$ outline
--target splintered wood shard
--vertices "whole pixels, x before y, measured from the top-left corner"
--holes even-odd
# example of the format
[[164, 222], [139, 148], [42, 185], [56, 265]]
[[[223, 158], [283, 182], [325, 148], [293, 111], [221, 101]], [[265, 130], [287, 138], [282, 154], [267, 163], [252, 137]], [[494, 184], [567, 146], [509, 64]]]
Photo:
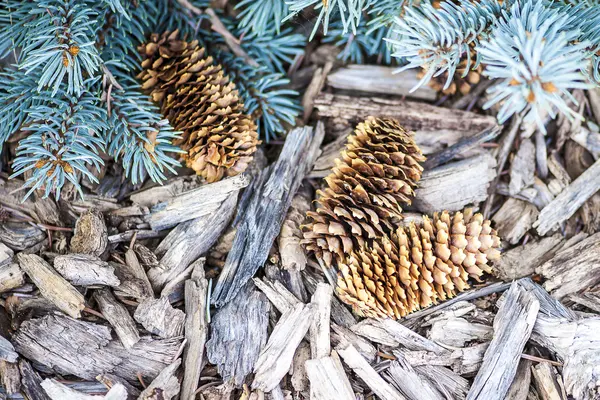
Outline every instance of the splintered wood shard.
[[101, 285], [116, 286], [120, 286], [120, 281], [115, 274], [114, 267], [92, 255], [82, 254], [68, 254], [55, 257], [53, 265], [57, 272], [74, 285], [81, 286]]
[[169, 338], [181, 336], [183, 333], [185, 318], [184, 312], [178, 309], [173, 308], [166, 297], [162, 297], [158, 299], [147, 298], [138, 305], [134, 315], [135, 320], [141, 324], [150, 332], [163, 338]]
[[198, 188], [185, 192], [174, 197], [153, 207], [149, 216], [148, 220], [153, 230], [164, 230], [175, 226], [179, 223], [215, 213], [232, 192], [238, 192], [249, 184], [249, 178], [245, 175], [239, 175], [216, 182], [201, 186]]
[[506, 294], [503, 302], [494, 320], [494, 336], [485, 354], [482, 365], [467, 396], [467, 400], [483, 399], [490, 400], [503, 400], [511, 385], [516, 373], [523, 349], [531, 334], [540, 308], [540, 303], [532, 294], [520, 287], [517, 283], [513, 283]]
[[316, 399], [323, 400], [354, 400], [355, 396], [347, 376], [336, 352], [330, 357], [326, 357], [318, 359], [307, 360], [305, 364], [312, 391]]
[[206, 350], [209, 361], [216, 366], [224, 382], [230, 382], [237, 386], [241, 386], [245, 379], [252, 371], [261, 350], [264, 346], [268, 338], [267, 330], [269, 322], [269, 316], [270, 304], [265, 295], [256, 290], [253, 284], [249, 283], [239, 291], [235, 299], [217, 311], [211, 320], [211, 338], [206, 345]]
[[71, 317], [78, 318], [81, 316], [81, 312], [85, 307], [85, 300], [82, 294], [78, 291], [68, 282], [55, 271], [52, 268], [46, 261], [37, 255], [31, 254], [19, 253], [17, 257], [20, 267], [29, 277], [38, 288], [43, 296], [53, 303], [62, 311]]
[[111, 325], [125, 348], [130, 348], [140, 340], [140, 337], [135, 322], [124, 305], [117, 301], [109, 289], [102, 289], [94, 293], [94, 296], [103, 315]]
[[237, 231], [231, 250], [212, 294], [212, 303], [220, 307], [233, 299], [237, 293], [266, 261], [271, 247], [278, 234], [291, 202], [303, 179], [310, 170], [318, 154], [325, 132], [323, 124], [319, 123], [314, 131], [311, 127], [297, 128], [289, 133], [279, 158], [275, 164], [263, 170], [244, 193], [241, 203], [247, 206], [236, 219]]
[[176, 375], [177, 370], [181, 364], [181, 359], [177, 359], [175, 362], [163, 369], [155, 379], [151, 383], [140, 395], [137, 399], [142, 400], [171, 400], [179, 394], [180, 388], [180, 382]]

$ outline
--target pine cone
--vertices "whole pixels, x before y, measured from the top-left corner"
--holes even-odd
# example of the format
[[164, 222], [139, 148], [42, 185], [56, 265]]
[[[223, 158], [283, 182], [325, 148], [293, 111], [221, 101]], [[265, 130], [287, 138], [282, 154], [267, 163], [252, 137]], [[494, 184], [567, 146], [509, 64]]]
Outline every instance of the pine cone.
[[384, 236], [365, 246], [355, 249], [344, 264], [340, 262], [337, 285], [338, 295], [342, 301], [351, 305], [358, 314], [376, 318], [385, 317], [400, 318], [420, 309], [452, 297], [469, 287], [467, 281], [470, 277], [478, 281], [483, 272], [491, 273], [490, 262], [499, 259], [500, 239], [487, 220], [480, 214], [473, 215], [471, 210], [466, 210], [464, 214], [459, 212], [451, 216], [447, 211], [434, 215], [432, 219], [425, 217], [421, 226], [417, 226], [413, 223], [406, 227], [400, 227], [390, 236]]
[[153, 34], [149, 43], [139, 47], [139, 51], [145, 58], [142, 64], [143, 71], [137, 77], [143, 82], [142, 89], [148, 90], [154, 101], [160, 104], [161, 110], [175, 129], [182, 132], [182, 138], [175, 143], [188, 153], [184, 157], [186, 164], [209, 182], [215, 182], [226, 176], [241, 174], [247, 168], [259, 143], [255, 125], [252, 119], [243, 112], [244, 106], [234, 85], [224, 73], [220, 65], [214, 64], [212, 57], [206, 57], [204, 48], [199, 47], [197, 39], [191, 42], [178, 40], [178, 31], [161, 35]]
[[410, 204], [416, 182], [421, 178], [422, 168], [419, 163], [425, 160], [412, 137], [412, 133], [407, 132], [394, 119], [379, 119], [371, 117], [359, 125], [349, 138], [341, 159], [337, 159], [331, 174], [325, 178], [327, 186], [323, 191], [317, 191], [319, 206], [315, 212], [306, 213], [312, 222], [304, 226], [304, 243], [307, 249], [313, 252], [329, 266], [333, 266], [335, 259], [342, 260], [356, 249], [362, 248], [368, 240], [374, 239], [393, 231], [394, 223], [401, 219], [401, 204]]

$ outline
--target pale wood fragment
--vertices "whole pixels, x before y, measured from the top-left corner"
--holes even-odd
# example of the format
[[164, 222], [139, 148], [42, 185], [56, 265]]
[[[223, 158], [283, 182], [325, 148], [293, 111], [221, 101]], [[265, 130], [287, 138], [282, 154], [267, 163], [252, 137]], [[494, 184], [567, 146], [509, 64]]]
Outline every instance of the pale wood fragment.
[[447, 368], [438, 366], [423, 365], [415, 367], [415, 371], [428, 380], [440, 393], [444, 395], [446, 399], [463, 399], [465, 398], [469, 388], [469, 381], [458, 374]]
[[563, 249], [559, 251], [549, 260], [536, 269], [536, 272], [545, 277], [544, 288], [559, 300], [567, 295], [579, 292], [595, 285], [600, 282], [600, 233], [597, 233], [572, 246]]
[[590, 152], [593, 156], [596, 159], [600, 158], [600, 133], [591, 131], [588, 129], [582, 127], [580, 130], [572, 132], [570, 138]]
[[535, 155], [535, 146], [531, 139], [527, 138], [522, 141], [511, 164], [510, 171], [509, 193], [512, 195], [517, 194], [525, 188], [531, 186], [534, 182], [536, 166]]
[[333, 66], [333, 62], [328, 60], [322, 68], [317, 68], [314, 73], [311, 81], [307, 87], [302, 98], [301, 104], [304, 111], [303, 116], [303, 120], [306, 125], [313, 111], [315, 98], [317, 97], [323, 88], [326, 80]]
[[123, 385], [119, 384], [114, 386], [103, 396], [85, 394], [69, 387], [53, 379], [46, 379], [41, 382], [41, 386], [52, 400], [63, 400], [67, 399], [72, 400], [127, 400], [127, 390]]
[[156, 254], [160, 259], [160, 263], [148, 271], [148, 276], [153, 286], [157, 291], [163, 289], [165, 285], [175, 279], [192, 263], [209, 250], [215, 243], [226, 228], [235, 212], [238, 196], [238, 191], [234, 191], [224, 198], [222, 202], [218, 204], [212, 213], [181, 223], [169, 233], [156, 249]]
[[219, 307], [231, 300], [265, 262], [268, 257], [269, 251], [280, 230], [293, 198], [305, 176], [310, 170], [320, 150], [320, 146], [325, 134], [324, 125], [319, 121], [315, 130], [310, 127], [296, 128], [287, 135], [285, 143], [277, 162], [263, 170], [244, 193], [241, 202], [241, 212], [234, 223], [237, 227], [236, 236], [211, 297], [212, 302]]
[[267, 392], [275, 388], [286, 374], [291, 366], [294, 354], [297, 348], [309, 329], [315, 312], [314, 305], [298, 304], [281, 316], [270, 337], [266, 345], [261, 351], [254, 368], [255, 377], [252, 384], [252, 388], [261, 390]]
[[[331, 315], [334, 322], [339, 325], [344, 327], [349, 328], [357, 323], [357, 320], [344, 304], [341, 303], [337, 297], [333, 297], [331, 307]], [[322, 277], [317, 278], [314, 274], [308, 273], [308, 270], [304, 270], [302, 274], [306, 288], [311, 295], [315, 292], [318, 283], [322, 281]]]
[[198, 188], [182, 193], [167, 201], [160, 203], [153, 207], [151, 213], [147, 219], [153, 230], [160, 230], [167, 229], [183, 222], [204, 216], [210, 215], [217, 211], [223, 201], [228, 198], [231, 193], [236, 193], [249, 184], [249, 179], [246, 175], [240, 174], [214, 183], [203, 185]]
[[541, 362], [531, 368], [532, 370], [533, 380], [536, 388], [542, 399], [547, 400], [563, 400], [561, 385], [558, 381], [561, 379], [556, 370], [550, 363]]
[[265, 277], [264, 279], [254, 278], [252, 279], [257, 288], [261, 290], [280, 313], [286, 313], [296, 305], [302, 302], [297, 298], [279, 281], [272, 281]]
[[139, 389], [133, 386], [128, 382], [124, 379], [111, 374], [103, 374], [96, 377], [96, 379], [110, 389], [114, 386], [121, 385], [126, 388], [127, 396], [127, 400], [136, 400], [140, 393], [141, 393]]
[[74, 285], [83, 286], [101, 285], [114, 286], [120, 285], [120, 281], [115, 274], [113, 266], [95, 256], [86, 254], [68, 254], [66, 255], [57, 255], [54, 259], [53, 265], [57, 272]]
[[140, 338], [135, 322], [124, 305], [117, 301], [109, 289], [103, 289], [94, 292], [94, 296], [98, 304], [100, 311], [111, 325], [124, 347], [129, 349], [138, 342]]
[[338, 353], [346, 364], [361, 378], [374, 393], [382, 399], [391, 400], [405, 400], [406, 398], [380, 376], [350, 343], [345, 347], [336, 348]]
[[463, 209], [466, 205], [481, 202], [487, 198], [488, 188], [491, 182], [496, 176], [496, 161], [488, 152], [483, 154], [441, 166], [429, 171], [425, 171], [416, 190], [412, 208], [428, 214], [442, 210], [458, 211]]
[[391, 363], [389, 367], [383, 374], [384, 378], [404, 395], [407, 399], [416, 400], [443, 400], [445, 399], [429, 381], [414, 370], [414, 369], [401, 353], [395, 353], [397, 359]]
[[473, 135], [497, 124], [495, 118], [469, 112], [438, 107], [424, 103], [392, 99], [386, 99], [375, 97], [359, 97], [322, 93], [316, 100], [315, 105], [321, 117], [328, 117], [339, 118], [349, 121], [363, 120], [369, 116], [389, 117], [398, 119], [406, 129], [420, 132], [443, 131], [451, 131], [460, 132], [462, 137]]
[[323, 283], [319, 283], [313, 296], [311, 302], [315, 308], [315, 314], [310, 327], [310, 339], [312, 359], [316, 359], [329, 356], [331, 351], [330, 328], [331, 300], [333, 296], [333, 289], [329, 284]]
[[1, 241], [0, 243], [0, 267], [5, 266], [11, 263], [14, 255], [14, 251], [3, 243]]
[[134, 203], [146, 207], [152, 207], [159, 203], [167, 201], [182, 193], [197, 188], [201, 183], [200, 176], [194, 175], [192, 176], [185, 176], [172, 178], [160, 185], [157, 185], [142, 189], [130, 194], [129, 199]]
[[353, 345], [366, 360], [371, 363], [371, 362], [375, 361], [378, 351], [371, 342], [358, 335], [349, 329], [345, 327], [336, 324], [332, 324], [331, 327], [333, 331], [331, 334], [331, 344], [336, 347], [340, 346], [344, 346], [349, 343]]
[[347, 376], [336, 352], [334, 351], [331, 356], [306, 361], [306, 369], [310, 382], [312, 394], [316, 400], [354, 400], [355, 396]]
[[180, 382], [176, 375], [177, 370], [181, 364], [181, 359], [177, 359], [175, 362], [163, 369], [144, 391], [139, 395], [138, 400], [171, 400], [179, 394], [180, 388]]
[[18, 366], [17, 362], [8, 362], [4, 360], [0, 360], [0, 380], [1, 386], [5, 389], [7, 394], [10, 395], [16, 394], [20, 391], [21, 387], [21, 377]]
[[19, 287], [25, 284], [23, 272], [16, 263], [7, 263], [9, 264], [0, 265], [0, 293], [3, 293]]
[[559, 248], [564, 239], [560, 233], [549, 237], [545, 237], [539, 240], [533, 240], [529, 241], [524, 245], [516, 247], [507, 251], [503, 252], [501, 259], [494, 264], [494, 275], [503, 280], [508, 281], [532, 275], [535, 273], [535, 269], [541, 265], [553, 256]]
[[493, 330], [491, 326], [481, 324], [468, 321], [464, 318], [451, 317], [438, 320], [433, 323], [428, 333], [428, 338], [437, 343], [454, 347], [463, 347], [468, 343], [474, 341], [478, 342], [491, 340], [493, 336]]
[[513, 198], [508, 198], [492, 218], [496, 228], [501, 238], [512, 244], [517, 244], [532, 227], [539, 214], [538, 210], [533, 204]]
[[327, 84], [335, 89], [339, 89], [388, 95], [403, 96], [421, 100], [432, 101], [437, 98], [437, 92], [427, 85], [421, 86], [418, 90], [411, 92], [419, 81], [417, 69], [413, 69], [397, 72], [397, 68], [373, 65], [359, 65], [353, 64], [337, 70], [327, 77]]
[[206, 350], [209, 361], [216, 366], [224, 382], [231, 383], [236, 386], [241, 386], [245, 379], [252, 371], [261, 350], [265, 345], [268, 336], [267, 331], [269, 320], [268, 316], [270, 308], [270, 303], [264, 294], [256, 290], [253, 284], [247, 284], [238, 294], [235, 299], [219, 310], [211, 319], [211, 337], [206, 346]]
[[102, 255], [106, 249], [108, 244], [107, 228], [102, 213], [96, 210], [89, 210], [79, 217], [76, 223], [75, 228], [74, 235], [71, 240], [71, 251], [74, 253], [88, 254], [96, 256]]
[[[414, 351], [402, 350], [401, 353], [413, 367], [426, 366], [433, 366], [448, 367], [458, 374], [468, 376], [474, 375], [479, 369], [483, 360], [484, 354], [490, 343], [482, 343], [462, 348], [456, 349], [442, 353], [436, 353], [425, 351]], [[399, 349], [394, 352], [400, 352]]]
[[467, 400], [474, 399], [503, 400], [515, 376], [522, 351], [533, 329], [540, 306], [539, 302], [532, 294], [520, 287], [517, 283], [513, 283], [505, 295], [505, 299], [494, 320], [494, 336], [485, 354], [482, 365], [467, 396]]
[[47, 262], [37, 255], [31, 254], [19, 253], [17, 256], [20, 268], [26, 273], [40, 291], [41, 294], [61, 310], [71, 317], [78, 318], [81, 316], [81, 312], [85, 307], [85, 301], [83, 295], [78, 291], [68, 282], [57, 273], [52, 268]]
[[138, 306], [134, 314], [134, 319], [150, 332], [163, 338], [171, 338], [181, 336], [184, 329], [185, 315], [183, 311], [173, 308], [166, 297], [162, 297], [158, 299], [148, 298], [143, 300]]
[[600, 190], [600, 179], [598, 179], [600, 172], [600, 160], [598, 160], [590, 167], [569, 185], [553, 200], [545, 207], [541, 211], [537, 220], [534, 225], [540, 235], [544, 235], [548, 232], [557, 228], [559, 224], [563, 222], [572, 216], [590, 197]]
[[193, 400], [197, 397], [195, 393], [198, 386], [201, 373], [203, 366], [204, 348], [208, 334], [207, 309], [208, 282], [204, 277], [204, 264], [203, 260], [192, 264], [194, 268], [190, 279], [185, 282], [185, 335], [186, 343], [183, 354], [184, 372], [180, 396], [181, 400]]

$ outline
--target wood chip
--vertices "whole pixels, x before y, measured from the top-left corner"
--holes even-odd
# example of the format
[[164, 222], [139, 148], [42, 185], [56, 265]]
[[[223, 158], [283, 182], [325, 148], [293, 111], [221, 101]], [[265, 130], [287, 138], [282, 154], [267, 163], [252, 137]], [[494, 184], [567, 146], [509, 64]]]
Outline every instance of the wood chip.
[[383, 374], [386, 380], [408, 399], [415, 400], [443, 400], [445, 399], [429, 381], [416, 372], [406, 359], [401, 354], [397, 354], [397, 360], [393, 361]]
[[191, 278], [185, 282], [185, 335], [186, 343], [183, 356], [184, 364], [184, 373], [180, 396], [181, 400], [194, 400], [196, 397], [196, 390], [198, 386], [201, 373], [203, 367], [204, 349], [208, 334], [207, 309], [208, 282], [204, 276], [204, 261], [193, 263], [194, 267]]
[[470, 322], [464, 318], [450, 317], [452, 318], [441, 319], [436, 321], [432, 324], [431, 329], [428, 334], [428, 338], [437, 343], [448, 346], [457, 347], [464, 347], [467, 343], [474, 342], [490, 341], [493, 336], [493, 330], [491, 326]]
[[1, 386], [5, 389], [7, 394], [12, 395], [19, 393], [21, 386], [21, 376], [19, 370], [18, 364], [15, 362], [8, 362], [0, 359], [0, 380]]
[[533, 329], [540, 306], [539, 302], [532, 294], [520, 287], [517, 283], [513, 283], [506, 294], [503, 302], [494, 320], [494, 336], [485, 354], [482, 365], [467, 396], [467, 400], [473, 399], [500, 400], [504, 399], [515, 376], [523, 349]]
[[81, 254], [68, 254], [66, 255], [59, 255], [54, 258], [53, 264], [55, 269], [59, 273], [68, 281], [75, 285], [82, 286], [102, 285], [113, 286], [120, 286], [120, 281], [115, 274], [113, 266], [93, 255]]
[[311, 168], [318, 154], [325, 132], [323, 124], [319, 122], [314, 132], [311, 127], [297, 128], [289, 133], [277, 162], [263, 170], [244, 193], [241, 203], [245, 206], [235, 223], [237, 231], [232, 248], [227, 258], [211, 297], [212, 303], [220, 307], [233, 299], [237, 293], [265, 262], [268, 257], [269, 251], [278, 234], [291, 202], [303, 179]]
[[324, 400], [354, 400], [355, 396], [347, 376], [336, 352], [333, 352], [332, 356], [320, 358], [306, 361], [306, 369], [311, 386], [312, 395], [315, 399]]
[[118, 291], [124, 293], [125, 295], [134, 297], [138, 299], [144, 299], [153, 297], [154, 293], [147, 275], [143, 267], [139, 262], [135, 253], [132, 249], [128, 249], [125, 254], [125, 258], [126, 264], [113, 264], [115, 267], [115, 273], [121, 282], [118, 288]]
[[519, 148], [511, 164], [510, 171], [509, 193], [513, 195], [519, 193], [525, 188], [531, 186], [534, 182], [536, 166], [536, 159], [535, 155], [536, 151], [535, 146], [530, 139], [524, 139], [520, 144]]
[[546, 280], [543, 286], [549, 292], [558, 299], [561, 299], [569, 294], [576, 293], [593, 286], [600, 282], [600, 232], [589, 237], [574, 245], [559, 251], [548, 261], [536, 269], [536, 272], [542, 275]]
[[150, 332], [162, 338], [171, 338], [180, 336], [183, 334], [185, 319], [185, 315], [183, 311], [173, 308], [166, 297], [162, 297], [158, 299], [148, 298], [139, 304], [134, 314], [134, 319]]
[[108, 242], [107, 228], [103, 216], [99, 211], [93, 210], [89, 210], [80, 217], [77, 221], [75, 227], [74, 235], [71, 240], [71, 251], [74, 253], [88, 254], [100, 257], [107, 248]]
[[14, 251], [3, 243], [1, 241], [0, 243], [0, 267], [2, 267], [11, 264], [14, 255]]
[[513, 198], [508, 198], [492, 218], [496, 228], [501, 238], [514, 245], [518, 243], [523, 237], [532, 227], [539, 214], [538, 210], [533, 204]]
[[254, 278], [253, 281], [257, 288], [261, 290], [280, 313], [285, 313], [292, 309], [296, 305], [302, 303], [299, 299], [294, 296], [280, 281], [272, 281], [265, 277], [262, 280], [258, 278]]
[[405, 400], [406, 398], [380, 376], [369, 364], [352, 345], [348, 345], [345, 347], [335, 348], [344, 361], [367, 385], [379, 398], [389, 400]]
[[312, 322], [315, 310], [313, 305], [298, 304], [288, 312], [282, 315], [270, 336], [266, 345], [261, 351], [254, 368], [255, 377], [252, 383], [252, 388], [261, 390], [267, 392], [273, 390], [290, 369], [294, 354], [298, 346], [308, 331]]
[[437, 97], [437, 92], [430, 87], [425, 85], [413, 92], [410, 91], [419, 82], [418, 73], [416, 69], [402, 71], [398, 73], [397, 68], [372, 65], [348, 65], [347, 67], [339, 69], [327, 77], [327, 84], [335, 89], [339, 89], [371, 93], [400, 96], [406, 96], [411, 98], [429, 101], [434, 101]]
[[568, 186], [553, 200], [545, 207], [541, 211], [537, 220], [534, 225], [540, 235], [544, 235], [550, 231], [558, 228], [559, 224], [563, 222], [572, 216], [590, 197], [600, 190], [600, 180], [598, 177], [600, 173], [600, 160], [598, 160], [589, 168]]
[[535, 269], [552, 257], [559, 248], [564, 239], [559, 233], [554, 235], [537, 240], [531, 240], [524, 245], [516, 247], [504, 252], [501, 258], [494, 266], [494, 275], [505, 281], [510, 281], [535, 274]]
[[333, 296], [333, 289], [329, 284], [323, 283], [319, 283], [314, 294], [313, 294], [311, 303], [315, 306], [315, 314], [310, 327], [310, 339], [312, 359], [316, 359], [329, 356], [331, 351], [330, 328], [331, 300]]
[[137, 400], [170, 400], [174, 398], [179, 394], [180, 388], [180, 383], [176, 375], [177, 370], [181, 364], [181, 359], [177, 359], [175, 362], [163, 369], [160, 373], [140, 395]]
[[243, 174], [227, 178], [217, 182], [200, 186], [200, 187], [183, 193], [165, 202], [160, 203], [153, 207], [150, 214], [147, 219], [152, 229], [157, 231], [167, 229], [175, 226], [180, 223], [212, 214], [218, 210], [222, 202], [226, 200], [231, 193], [236, 193], [250, 183], [249, 178]]
[[533, 380], [537, 391], [544, 400], [563, 400], [561, 386], [563, 386], [559, 383], [560, 377], [553, 366], [549, 363], [541, 362], [531, 368], [532, 370]]
[[140, 338], [135, 322], [124, 305], [117, 301], [109, 289], [103, 289], [94, 292], [94, 297], [98, 304], [100, 311], [111, 325], [124, 347], [129, 349], [138, 342]]
[[522, 359], [520, 360], [516, 375], [506, 396], [506, 400], [526, 400], [530, 389], [531, 377], [531, 368], [532, 362], [528, 360]]
[[296, 351], [292, 362], [291, 384], [295, 391], [300, 392], [307, 392], [310, 387], [309, 376], [308, 378], [306, 362], [311, 359], [311, 352], [310, 345], [303, 340]]
[[67, 399], [72, 400], [127, 400], [127, 390], [123, 385], [119, 384], [112, 387], [105, 396], [88, 395], [73, 389], [53, 379], [46, 379], [41, 382], [41, 386], [52, 400], [63, 400]]
[[37, 255], [31, 254], [19, 253], [17, 257], [20, 267], [29, 277], [40, 291], [42, 295], [68, 315], [75, 318], [81, 318], [81, 312], [85, 307], [85, 301], [83, 295], [55, 271], [52, 268], [47, 262]]
[[21, 286], [25, 284], [25, 281], [23, 273], [18, 264], [14, 263], [10, 263], [8, 264], [0, 265], [0, 293], [4, 293]]
[[33, 369], [28, 361], [21, 359], [19, 362], [19, 370], [22, 378], [21, 382], [22, 386], [22, 392], [26, 395], [28, 400], [52, 400], [46, 393], [41, 384], [42, 380], [38, 373]]

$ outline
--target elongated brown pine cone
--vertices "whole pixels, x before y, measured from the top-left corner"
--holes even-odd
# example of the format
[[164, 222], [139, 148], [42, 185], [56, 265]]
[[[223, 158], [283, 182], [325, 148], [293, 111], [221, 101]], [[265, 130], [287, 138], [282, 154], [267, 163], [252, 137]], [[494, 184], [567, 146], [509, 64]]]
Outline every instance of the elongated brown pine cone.
[[142, 82], [142, 88], [148, 91], [155, 102], [159, 104], [162, 112], [176, 130], [182, 131], [182, 138], [175, 143], [188, 153], [183, 157], [186, 164], [209, 182], [217, 181], [224, 177], [240, 174], [247, 168], [259, 143], [255, 125], [252, 119], [243, 112], [244, 106], [234, 85], [224, 73], [220, 65], [214, 63], [212, 57], [206, 56], [204, 48], [199, 47], [197, 39], [189, 43], [178, 39], [178, 31], [152, 35], [149, 42], [139, 47], [139, 51], [145, 58], [142, 64], [143, 71], [137, 76]]
[[364, 122], [358, 125], [353, 135], [349, 136], [345, 151], [341, 152], [341, 159], [337, 159], [331, 174], [325, 178], [327, 186], [323, 191], [317, 191], [318, 205], [316, 212], [307, 212], [310, 222], [304, 226], [304, 243], [307, 249], [313, 252], [329, 266], [334, 265], [336, 260], [341, 260], [363, 246], [366, 240], [377, 238], [393, 231], [395, 222], [401, 220], [402, 204], [410, 204], [416, 183], [421, 178], [423, 155], [413, 140], [412, 133], [405, 131], [394, 119], [379, 119], [371, 117]]
[[491, 263], [500, 257], [500, 238], [491, 227], [489, 220], [485, 220], [481, 214], [473, 214], [470, 208], [463, 213], [459, 212], [452, 215], [445, 211], [439, 214], [434, 214], [433, 218], [424, 217], [423, 224], [418, 226], [413, 223], [405, 227], [399, 227], [390, 237], [384, 236], [357, 250], [348, 258], [346, 263], [339, 264], [337, 292], [341, 300], [351, 305], [358, 314], [371, 317], [385, 317], [400, 318], [420, 309], [450, 298], [469, 287], [467, 280], [472, 278], [478, 281], [482, 273], [492, 273]]

